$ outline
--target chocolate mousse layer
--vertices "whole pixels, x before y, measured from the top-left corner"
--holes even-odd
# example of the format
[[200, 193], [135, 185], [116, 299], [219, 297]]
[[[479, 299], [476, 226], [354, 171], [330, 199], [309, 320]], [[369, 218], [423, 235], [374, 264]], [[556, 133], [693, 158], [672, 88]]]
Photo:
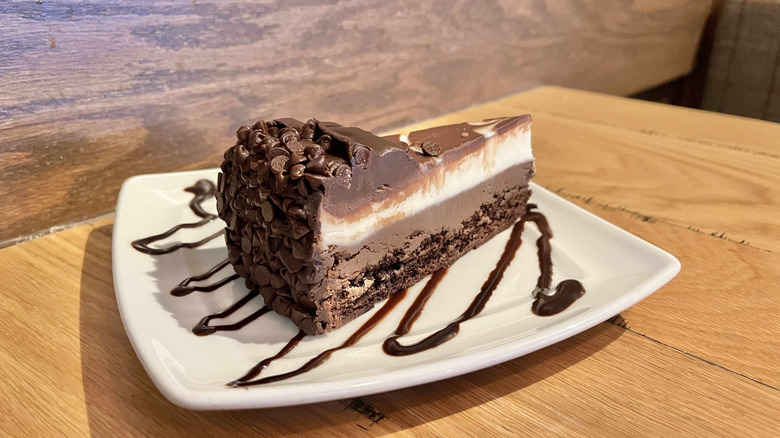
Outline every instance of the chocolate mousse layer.
[[529, 194], [528, 181], [535, 171], [530, 148], [530, 116], [522, 116], [428, 129], [403, 136], [379, 137], [365, 131], [311, 119], [305, 123], [291, 119], [280, 119], [238, 129], [238, 143], [226, 152], [218, 182], [217, 204], [219, 216], [227, 223], [226, 238], [230, 262], [250, 287], [258, 288], [266, 304], [291, 320], [308, 334], [318, 334], [337, 328], [367, 311], [377, 302], [412, 285], [512, 225], [524, 213]]

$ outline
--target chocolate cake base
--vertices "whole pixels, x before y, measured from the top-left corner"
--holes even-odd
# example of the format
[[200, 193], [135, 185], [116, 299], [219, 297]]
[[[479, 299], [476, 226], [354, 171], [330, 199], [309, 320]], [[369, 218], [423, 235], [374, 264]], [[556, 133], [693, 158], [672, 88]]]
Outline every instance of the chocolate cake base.
[[[399, 248], [384, 257], [377, 263], [366, 268], [350, 281], [353, 287], [360, 290], [360, 295], [356, 298], [351, 295], [348, 287], [326, 299], [318, 306], [325, 311], [320, 316], [321, 320], [319, 330], [327, 331], [332, 327], [339, 327], [366, 312], [377, 303], [387, 298], [395, 292], [409, 288], [434, 271], [445, 268], [469, 251], [480, 246], [498, 234], [512, 226], [524, 213], [530, 193], [528, 186], [515, 186], [493, 195], [493, 201], [482, 205], [474, 214], [454, 229], [448, 229], [435, 234], [409, 236], [408, 240], [421, 240], [420, 246]], [[336, 256], [332, 272], [337, 272], [344, 259]], [[371, 280], [370, 287], [361, 287], [367, 278]]]

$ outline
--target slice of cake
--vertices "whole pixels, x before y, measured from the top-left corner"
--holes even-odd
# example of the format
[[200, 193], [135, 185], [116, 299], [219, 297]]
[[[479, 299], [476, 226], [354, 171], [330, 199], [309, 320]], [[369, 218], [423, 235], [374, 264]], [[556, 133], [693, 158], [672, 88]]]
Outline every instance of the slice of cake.
[[258, 287], [267, 306], [288, 317], [307, 334], [320, 334], [342, 326], [394, 293], [409, 287], [512, 225], [524, 213], [530, 192], [527, 184], [535, 171], [530, 142], [530, 116], [526, 115], [426, 129], [399, 136], [379, 137], [361, 129], [313, 120], [304, 123], [293, 119], [280, 119], [238, 129], [238, 142], [225, 153], [218, 182], [217, 202], [219, 217], [225, 221], [229, 261], [250, 287]]

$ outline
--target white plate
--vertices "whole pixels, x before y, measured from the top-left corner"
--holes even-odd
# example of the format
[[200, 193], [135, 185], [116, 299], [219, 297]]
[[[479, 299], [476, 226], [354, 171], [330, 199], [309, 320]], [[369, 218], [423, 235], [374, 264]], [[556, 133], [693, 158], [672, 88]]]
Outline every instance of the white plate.
[[[588, 293], [563, 312], [546, 318], [531, 314], [531, 295], [539, 270], [534, 241], [540, 235], [533, 224], [526, 225], [523, 244], [482, 314], [463, 324], [457, 337], [434, 349], [406, 357], [390, 357], [382, 352], [382, 341], [391, 334], [423, 285], [418, 283], [395, 309], [356, 345], [336, 352], [326, 364], [292, 379], [248, 388], [230, 388], [226, 383], [243, 375], [257, 362], [276, 353], [298, 331], [291, 322], [271, 312], [238, 331], [197, 337], [190, 330], [202, 317], [228, 307], [248, 291], [238, 280], [212, 293], [196, 293], [176, 298], [168, 292], [185, 277], [204, 272], [227, 256], [222, 237], [198, 249], [185, 249], [163, 256], [150, 256], [130, 247], [133, 240], [159, 233], [178, 223], [197, 220], [187, 206], [192, 196], [182, 190], [202, 178], [216, 180], [217, 169], [139, 176], [126, 180], [119, 196], [113, 240], [113, 265], [116, 294], [124, 326], [139, 358], [161, 392], [176, 405], [193, 409], [244, 409], [302, 404], [372, 394], [449, 378], [504, 362], [570, 337], [613, 316], [648, 296], [675, 276], [681, 265], [672, 255], [616, 227], [535, 185], [532, 198], [549, 220], [553, 233], [554, 283], [569, 277], [582, 281]], [[408, 337], [402, 339], [403, 343], [415, 341], [445, 325], [467, 308], [502, 252], [509, 234], [508, 230], [456, 262], [437, 289]], [[323, 336], [305, 338], [297, 348], [262, 372], [265, 377], [294, 369], [323, 350], [339, 345], [373, 314], [374, 310], [338, 330]], [[168, 242], [197, 240], [222, 228], [219, 219], [202, 228], [177, 232]], [[260, 307], [248, 307], [221, 324], [237, 320]], [[216, 209], [213, 199], [205, 204], [212, 212]]]

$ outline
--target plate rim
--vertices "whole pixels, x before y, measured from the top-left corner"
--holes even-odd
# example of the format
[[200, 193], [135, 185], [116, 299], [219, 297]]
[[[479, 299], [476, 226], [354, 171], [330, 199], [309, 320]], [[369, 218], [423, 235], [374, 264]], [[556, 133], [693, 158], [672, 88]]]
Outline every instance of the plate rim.
[[175, 405], [194, 410], [253, 409], [299, 405], [362, 396], [405, 388], [455, 377], [502, 363], [533, 352], [585, 331], [634, 305], [662, 287], [678, 274], [682, 264], [671, 254], [546, 189], [538, 184], [530, 183], [532, 190], [545, 192], [561, 202], [623, 238], [627, 238], [660, 258], [663, 264], [639, 286], [607, 304], [582, 315], [581, 320], [577, 321], [578, 316], [564, 329], [560, 329], [529, 344], [526, 338], [520, 338], [469, 354], [430, 361], [382, 372], [380, 378], [366, 383], [366, 376], [318, 383], [317, 391], [295, 391], [297, 387], [311, 387], [311, 382], [285, 384], [284, 391], [292, 395], [271, 398], [262, 396], [268, 391], [263, 388], [253, 388], [242, 391], [195, 390], [182, 385], [175, 380], [150, 348], [141, 342], [136, 323], [130, 315], [129, 293], [122, 292], [123, 287], [118, 278], [117, 264], [128, 242], [120, 242], [122, 228], [121, 213], [130, 186], [141, 180], [179, 176], [217, 174], [218, 168], [137, 175], [125, 180], [118, 196], [112, 239], [112, 271], [115, 293], [121, 320], [131, 344], [147, 374], [160, 392]]

